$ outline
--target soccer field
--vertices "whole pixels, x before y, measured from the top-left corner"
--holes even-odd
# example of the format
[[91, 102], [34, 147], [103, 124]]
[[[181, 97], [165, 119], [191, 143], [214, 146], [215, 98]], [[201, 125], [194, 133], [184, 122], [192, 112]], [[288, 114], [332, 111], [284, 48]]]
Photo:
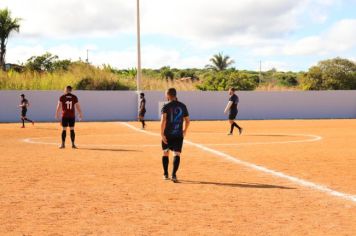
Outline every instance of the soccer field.
[[[243, 135], [226, 136], [229, 126], [227, 121], [193, 121], [183, 149], [178, 177], [180, 184], [162, 180], [161, 152], [158, 122], [148, 122], [147, 131], [139, 130], [140, 125], [134, 122], [126, 123], [117, 122], [101, 123], [76, 123], [78, 151], [72, 149], [58, 150], [61, 126], [53, 123], [40, 123], [20, 130], [20, 124], [0, 124], [0, 131], [0, 235], [356, 235], [356, 120], [280, 120], [276, 121], [239, 121], [244, 130]], [[170, 170], [173, 165], [170, 158]]]

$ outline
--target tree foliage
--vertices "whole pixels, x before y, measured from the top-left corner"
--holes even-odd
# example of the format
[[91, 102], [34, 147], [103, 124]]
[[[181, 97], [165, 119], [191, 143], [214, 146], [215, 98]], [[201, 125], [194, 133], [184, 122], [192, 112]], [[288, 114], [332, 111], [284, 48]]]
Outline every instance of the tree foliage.
[[311, 67], [307, 73], [303, 76], [302, 83], [303, 89], [308, 90], [347, 90], [356, 89], [356, 63], [347, 59], [337, 58], [327, 60], [320, 61], [317, 66]]
[[256, 76], [252, 76], [246, 73], [237, 72], [237, 71], [231, 73], [229, 72], [223, 72], [219, 71], [221, 72], [207, 73], [202, 77], [202, 83], [197, 86], [198, 90], [209, 91], [225, 91], [232, 87], [238, 90], [253, 90], [257, 87], [258, 83], [256, 81]]
[[0, 9], [0, 66], [4, 71], [5, 69], [5, 63], [6, 47], [8, 39], [11, 33], [11, 32], [16, 31], [14, 32], [19, 32], [21, 19], [19, 18], [13, 18], [11, 15], [11, 11], [7, 8], [3, 9]]
[[209, 64], [205, 67], [208, 69], [211, 69], [215, 71], [223, 71], [227, 69], [233, 64], [235, 63], [234, 60], [230, 59], [230, 57], [226, 55], [226, 56], [221, 53], [220, 51], [220, 53], [213, 55], [213, 56], [210, 60], [211, 64]]
[[33, 56], [28, 59], [26, 64], [25, 65], [26, 69], [33, 71], [40, 72], [45, 72], [43, 71], [50, 72], [59, 71], [64, 70], [64, 71], [68, 70], [69, 66], [70, 66], [71, 62], [70, 60], [59, 60], [57, 55], [52, 55], [51, 53], [47, 52], [46, 53], [40, 56]]

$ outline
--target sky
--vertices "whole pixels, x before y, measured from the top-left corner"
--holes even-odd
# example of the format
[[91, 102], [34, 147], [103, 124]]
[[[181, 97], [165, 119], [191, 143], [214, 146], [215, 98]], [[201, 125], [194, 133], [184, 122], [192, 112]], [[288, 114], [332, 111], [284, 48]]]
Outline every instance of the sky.
[[[260, 60], [263, 71], [275, 68], [280, 71], [305, 71], [319, 61], [339, 56], [356, 61], [356, 0], [208, 0], [141, 0], [142, 67], [155, 69], [164, 66], [170, 66], [176, 68], [203, 68], [214, 54], [221, 52], [231, 57], [235, 62], [234, 67], [240, 70], [258, 70]], [[7, 63], [24, 63], [29, 57], [47, 52], [57, 55], [62, 59], [85, 60], [87, 49], [89, 50], [89, 61], [96, 65], [108, 64], [121, 69], [136, 67], [136, 0], [0, 0], [0, 8], [8, 7], [14, 17], [22, 18], [20, 33], [11, 33], [8, 43], [6, 59]]]

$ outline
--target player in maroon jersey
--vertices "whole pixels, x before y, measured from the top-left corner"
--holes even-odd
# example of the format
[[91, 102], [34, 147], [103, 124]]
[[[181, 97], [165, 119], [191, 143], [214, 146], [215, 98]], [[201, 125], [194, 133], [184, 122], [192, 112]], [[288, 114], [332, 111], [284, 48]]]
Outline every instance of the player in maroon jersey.
[[82, 113], [78, 100], [77, 96], [75, 96], [72, 92], [72, 87], [68, 85], [65, 89], [65, 94], [61, 96], [58, 102], [57, 108], [56, 111], [56, 119], [59, 120], [60, 115], [60, 111], [62, 111], [62, 119], [61, 124], [63, 128], [62, 133], [62, 143], [60, 147], [60, 149], [66, 148], [65, 147], [66, 132], [68, 125], [70, 129], [70, 135], [72, 143], [72, 148], [76, 149], [77, 148], [75, 144], [75, 133], [74, 129], [75, 123], [75, 112], [77, 109], [79, 116], [79, 120], [83, 119], [82, 118]]

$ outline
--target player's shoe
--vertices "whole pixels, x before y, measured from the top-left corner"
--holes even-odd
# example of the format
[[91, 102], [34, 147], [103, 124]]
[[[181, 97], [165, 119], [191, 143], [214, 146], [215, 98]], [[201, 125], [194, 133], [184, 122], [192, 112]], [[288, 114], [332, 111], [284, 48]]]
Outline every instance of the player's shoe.
[[239, 131], [239, 135], [241, 135], [243, 131], [243, 128], [240, 128]]
[[78, 149], [78, 147], [74, 144], [72, 144], [72, 149]]
[[21, 126], [21, 128], [25, 128], [25, 126]]
[[168, 174], [167, 175], [163, 175], [163, 180], [170, 180]]
[[175, 183], [179, 183], [178, 182], [177, 176], [172, 176], [171, 180]]
[[230, 136], [234, 134], [233, 133], [230, 132], [226, 135]]
[[33, 120], [32, 123], [33, 126], [35, 124]]
[[64, 149], [65, 148], [65, 144], [63, 142], [59, 147], [59, 149]]

